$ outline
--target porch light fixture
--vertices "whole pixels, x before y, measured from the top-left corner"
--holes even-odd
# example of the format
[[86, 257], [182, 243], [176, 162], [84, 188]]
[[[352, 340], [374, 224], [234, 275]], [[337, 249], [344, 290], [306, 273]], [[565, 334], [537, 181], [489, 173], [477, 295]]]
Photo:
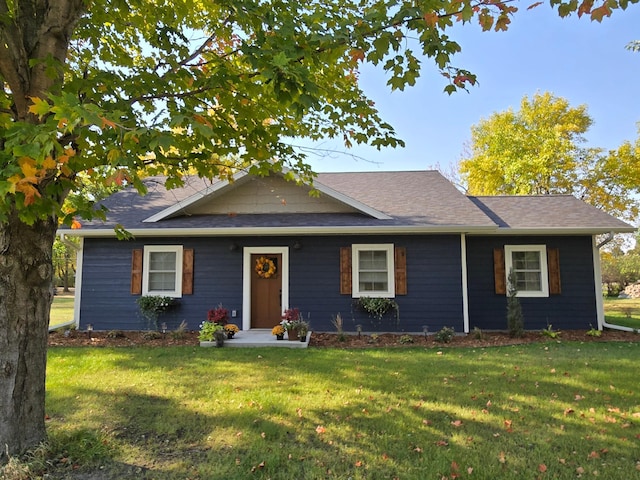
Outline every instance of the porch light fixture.
[[296, 250], [301, 250], [302, 248], [302, 243], [298, 240], [296, 240], [293, 245], [293, 249]]
[[237, 251], [239, 248], [238, 244], [234, 241], [233, 240], [229, 246], [229, 250], [232, 251]]

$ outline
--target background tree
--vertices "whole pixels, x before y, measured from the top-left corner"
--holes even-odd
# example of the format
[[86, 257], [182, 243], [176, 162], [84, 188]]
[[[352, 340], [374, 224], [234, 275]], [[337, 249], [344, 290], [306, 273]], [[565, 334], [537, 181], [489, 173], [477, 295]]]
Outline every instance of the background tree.
[[518, 111], [509, 110], [493, 114], [472, 127], [470, 153], [459, 163], [459, 171], [463, 186], [473, 195], [573, 194], [579, 198], [616, 216], [633, 219], [637, 216], [640, 205], [638, 198], [640, 191], [640, 135], [636, 143], [626, 142], [615, 150], [605, 151], [601, 149], [584, 147], [585, 135], [592, 123], [585, 105], [571, 107], [566, 99], [547, 93], [541, 93], [529, 98], [525, 95]]
[[[476, 83], [472, 73], [452, 65], [451, 58], [461, 47], [447, 34], [453, 24], [477, 19], [483, 29], [505, 30], [517, 8], [508, 1], [490, 0], [401, 1], [389, 3], [381, 0], [316, 2], [236, 0], [232, 2], [196, 0], [0, 0], [0, 305], [0, 456], [22, 451], [44, 440], [44, 387], [48, 320], [52, 294], [52, 246], [59, 221], [78, 228], [80, 219], [102, 214], [90, 197], [63, 208], [66, 197], [86, 179], [107, 185], [132, 185], [144, 194], [140, 172], [166, 175], [168, 189], [180, 185], [184, 173], [191, 170], [203, 177], [228, 177], [236, 168], [260, 175], [290, 167], [287, 179], [313, 177], [303, 155], [283, 139], [341, 137], [346, 145], [366, 142], [379, 148], [403, 144], [358, 87], [358, 65], [364, 61], [384, 67], [392, 90], [415, 84], [423, 57], [433, 61], [447, 80], [445, 90], [449, 93]], [[575, 11], [598, 19], [639, 0], [597, 3], [550, 0], [563, 17]]]

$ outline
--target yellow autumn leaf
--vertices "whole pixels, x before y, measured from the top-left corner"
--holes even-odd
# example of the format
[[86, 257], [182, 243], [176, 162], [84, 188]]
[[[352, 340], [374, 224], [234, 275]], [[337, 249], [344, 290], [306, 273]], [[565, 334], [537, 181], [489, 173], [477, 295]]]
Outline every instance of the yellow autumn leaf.
[[22, 157], [17, 161], [20, 167], [25, 178], [30, 177], [35, 177], [38, 171], [35, 160], [29, 157]]
[[46, 169], [55, 169], [57, 166], [57, 162], [50, 156], [48, 156], [43, 162], [42, 166]]
[[45, 115], [49, 113], [51, 107], [47, 101], [42, 99], [38, 97], [30, 97], [33, 103], [28, 109], [29, 113], [32, 113], [39, 116], [41, 119]]

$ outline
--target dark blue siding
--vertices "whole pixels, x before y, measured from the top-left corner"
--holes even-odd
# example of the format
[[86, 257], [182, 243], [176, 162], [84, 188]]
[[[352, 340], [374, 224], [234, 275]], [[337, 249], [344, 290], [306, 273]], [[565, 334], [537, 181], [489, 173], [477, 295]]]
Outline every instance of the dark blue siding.
[[592, 246], [591, 237], [467, 237], [468, 291], [469, 298], [470, 328], [478, 327], [482, 329], [499, 329], [503, 330], [507, 328], [505, 295], [496, 295], [494, 289], [493, 266], [493, 249], [508, 244], [540, 244], [559, 249], [561, 285], [562, 294], [543, 298], [520, 298], [526, 330], [543, 329], [549, 324], [558, 329], [582, 329], [597, 325]]
[[[139, 313], [136, 301], [138, 297], [130, 294], [131, 254], [133, 249], [154, 244], [181, 244], [194, 250], [194, 294], [183, 296], [178, 307], [164, 315], [161, 320], [168, 323], [169, 328], [175, 328], [184, 318], [192, 329], [197, 329], [200, 322], [205, 319], [207, 310], [220, 303], [230, 310], [236, 309], [239, 315], [234, 321], [240, 325], [242, 316], [242, 246], [289, 246], [290, 270], [290, 305], [309, 315], [313, 329], [317, 331], [334, 331], [331, 320], [338, 312], [342, 315], [346, 330], [353, 331], [359, 323], [365, 331], [394, 331], [421, 332], [424, 324], [433, 332], [445, 326], [453, 326], [458, 332], [463, 330], [462, 309], [460, 240], [458, 235], [435, 236], [368, 237], [362, 236], [218, 238], [184, 238], [179, 242], [168, 239], [148, 239], [124, 242], [110, 239], [85, 239], [81, 300], [81, 329], [91, 322], [99, 330], [147, 328], [147, 322]], [[397, 296], [396, 300], [400, 307], [400, 319], [398, 325], [390, 315], [379, 325], [355, 306], [351, 295], [340, 295], [339, 248], [355, 243], [393, 243], [406, 248], [408, 295]], [[300, 250], [291, 248], [297, 239], [303, 244]], [[229, 246], [233, 241], [241, 247], [237, 250], [230, 250]]]

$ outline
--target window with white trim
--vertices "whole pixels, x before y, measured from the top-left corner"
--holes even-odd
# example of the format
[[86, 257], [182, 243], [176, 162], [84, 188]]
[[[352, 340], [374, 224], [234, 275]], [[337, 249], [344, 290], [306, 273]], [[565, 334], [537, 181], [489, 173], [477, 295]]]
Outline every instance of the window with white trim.
[[352, 295], [354, 298], [365, 297], [395, 297], [394, 271], [394, 244], [352, 244]]
[[143, 276], [142, 295], [158, 295], [176, 297], [182, 297], [182, 279], [183, 247], [180, 245], [155, 245], [144, 247]]
[[546, 245], [505, 245], [505, 267], [508, 281], [510, 272], [514, 273], [518, 297], [549, 297], [548, 273]]

